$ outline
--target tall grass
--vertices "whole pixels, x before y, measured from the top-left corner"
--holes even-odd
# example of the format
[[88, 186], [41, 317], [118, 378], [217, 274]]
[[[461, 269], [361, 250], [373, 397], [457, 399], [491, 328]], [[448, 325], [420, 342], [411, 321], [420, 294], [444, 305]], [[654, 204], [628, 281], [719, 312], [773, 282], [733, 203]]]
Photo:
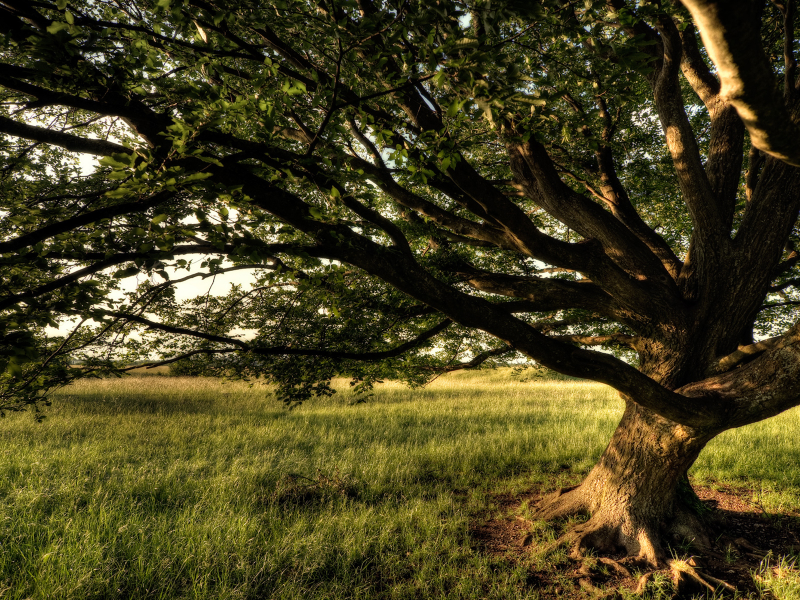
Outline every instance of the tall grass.
[[[445, 376], [422, 390], [384, 383], [368, 403], [355, 404], [345, 385], [340, 394], [287, 411], [263, 387], [205, 379], [153, 377], [83, 382], [63, 391], [41, 425], [27, 415], [13, 415], [0, 422], [0, 598], [536, 598], [538, 591], [527, 584], [527, 568], [479, 553], [468, 535], [469, 521], [479, 512], [493, 509], [491, 491], [523, 489], [587, 471], [603, 449], [621, 413], [622, 403], [611, 389], [587, 382], [515, 381], [506, 370]], [[711, 444], [697, 465], [698, 476], [733, 480], [762, 475], [764, 485], [787, 501], [797, 498], [799, 470], [793, 454], [769, 454], [782, 440], [760, 443], [797, 427], [798, 413], [789, 413], [762, 425], [730, 433], [754, 458], [744, 461], [729, 440]]]

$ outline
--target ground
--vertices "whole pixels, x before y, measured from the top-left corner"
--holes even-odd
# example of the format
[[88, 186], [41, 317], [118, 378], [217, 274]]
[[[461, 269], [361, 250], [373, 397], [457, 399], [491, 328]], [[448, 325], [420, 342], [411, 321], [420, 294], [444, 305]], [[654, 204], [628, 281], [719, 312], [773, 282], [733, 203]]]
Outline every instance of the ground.
[[[335, 382], [340, 393], [288, 411], [261, 386], [199, 378], [149, 376], [85, 381], [59, 393], [40, 424], [28, 414], [9, 414], [0, 424], [0, 599], [12, 600], [163, 598], [169, 600], [545, 600], [599, 600], [582, 591], [566, 552], [541, 553], [541, 548], [558, 530], [516, 520], [533, 518], [532, 503], [543, 493], [580, 482], [598, 459], [619, 421], [623, 406], [615, 391], [595, 383], [522, 379], [509, 369], [445, 375], [424, 388], [410, 388], [395, 382], [382, 383], [368, 402], [355, 404], [348, 381]], [[800, 410], [796, 409], [763, 422], [729, 431], [711, 441], [690, 471], [696, 488], [716, 490], [720, 509], [730, 511], [733, 536], [774, 551], [773, 566], [796, 539], [781, 539], [769, 521], [756, 516], [739, 523], [736, 512], [784, 514], [787, 533], [800, 513]], [[800, 600], [800, 569], [782, 569], [780, 578], [772, 569], [763, 572], [764, 599]], [[712, 571], [739, 585], [730, 569], [746, 575], [757, 563], [734, 546], [729, 557], [744, 559]], [[643, 600], [667, 600], [669, 577], [652, 580]], [[534, 528], [540, 541], [522, 550], [518, 543]], [[614, 589], [615, 579], [596, 584]]]
[[[471, 534], [477, 549], [495, 557], [503, 557], [512, 565], [523, 561], [532, 565], [528, 584], [540, 590], [542, 599], [555, 598], [561, 599], [594, 597], [623, 598], [634, 592], [660, 597], [673, 595], [669, 585], [673, 575], [669, 570], [643, 575], [637, 565], [622, 561], [622, 569], [604, 556], [582, 562], [571, 560], [563, 549], [553, 549], [551, 543], [558, 531], [558, 524], [546, 524], [529, 519], [531, 511], [542, 497], [558, 487], [541, 486], [520, 494], [504, 493], [494, 495], [495, 505], [500, 508], [491, 514], [478, 515], [471, 528]], [[780, 569], [774, 557], [800, 554], [800, 509], [794, 507], [779, 514], [769, 513], [753, 496], [752, 487], [715, 484], [710, 486], [693, 486], [704, 506], [708, 508], [708, 516], [719, 522], [718, 555], [694, 556], [690, 545], [673, 548], [674, 556], [705, 574], [730, 584], [736, 588], [736, 595], [747, 597], [775, 597], [762, 592], [764, 576], [780, 576]], [[685, 596], [702, 595], [699, 589], [690, 589]], [[665, 582], [666, 591], [658, 591], [659, 582]]]

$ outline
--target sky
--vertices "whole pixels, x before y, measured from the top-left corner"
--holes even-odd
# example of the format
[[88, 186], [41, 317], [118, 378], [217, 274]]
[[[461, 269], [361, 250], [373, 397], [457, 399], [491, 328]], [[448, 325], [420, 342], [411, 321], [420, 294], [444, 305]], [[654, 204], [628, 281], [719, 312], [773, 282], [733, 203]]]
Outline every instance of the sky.
[[[226, 294], [232, 285], [241, 285], [247, 291], [253, 279], [252, 271], [246, 270], [241, 270], [205, 278], [199, 277], [175, 285], [176, 295], [176, 300], [181, 301], [204, 294], [221, 295]], [[191, 257], [191, 264], [189, 269], [165, 269], [172, 279], [179, 279], [202, 271], [199, 266], [205, 259], [210, 257], [201, 255]], [[113, 295], [114, 298], [121, 298], [125, 292], [134, 291], [138, 285], [146, 279], [146, 275], [141, 274], [120, 280], [121, 290]], [[79, 156], [79, 162], [82, 171], [86, 174], [93, 172], [97, 166], [98, 157], [84, 154]], [[71, 331], [71, 324], [73, 320], [62, 322], [60, 328], [48, 328], [48, 335], [62, 335]], [[154, 275], [153, 282], [160, 283], [164, 280], [158, 275]]]

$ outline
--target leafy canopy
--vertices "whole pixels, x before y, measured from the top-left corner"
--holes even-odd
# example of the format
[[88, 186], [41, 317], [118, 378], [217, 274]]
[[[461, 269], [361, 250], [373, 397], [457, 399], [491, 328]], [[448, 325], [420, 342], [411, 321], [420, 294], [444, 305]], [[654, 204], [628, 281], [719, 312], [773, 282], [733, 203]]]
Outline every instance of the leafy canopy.
[[[0, 409], [17, 409], [46, 400], [46, 391], [82, 376], [122, 372], [138, 361], [243, 377], [263, 376], [279, 385], [279, 397], [288, 403], [331, 392], [330, 377], [343, 373], [364, 390], [387, 376], [419, 384], [443, 371], [489, 364], [521, 364], [534, 359], [571, 374], [600, 378], [598, 368], [633, 370], [610, 354], [576, 349], [597, 345], [636, 364], [636, 338], [653, 332], [629, 309], [621, 310], [609, 297], [635, 293], [624, 287], [636, 270], [607, 241], [570, 213], [575, 202], [611, 231], [608, 218], [626, 219], [608, 198], [624, 189], [626, 203], [677, 262], [686, 258], [694, 227], [664, 138], [649, 79], [660, 65], [656, 41], [635, 31], [639, 23], [657, 21], [665, 10], [677, 30], [692, 32], [689, 16], [681, 8], [650, 5], [507, 1], [283, 0], [277, 2], [213, 0], [1, 2], [0, 147], [2, 158], [0, 228]], [[709, 111], [682, 78], [683, 102], [702, 157], [709, 153]], [[788, 288], [760, 314], [755, 327], [765, 334], [780, 331], [793, 319], [794, 293]], [[175, 290], [237, 270], [249, 273], [253, 284], [187, 298]], [[519, 148], [542, 148], [546, 175], [558, 183], [533, 188], [520, 178]], [[744, 174], [736, 191], [735, 229], [747, 204]], [[777, 9], [767, 9], [764, 28], [780, 18]], [[627, 240], [618, 249], [643, 245]]]

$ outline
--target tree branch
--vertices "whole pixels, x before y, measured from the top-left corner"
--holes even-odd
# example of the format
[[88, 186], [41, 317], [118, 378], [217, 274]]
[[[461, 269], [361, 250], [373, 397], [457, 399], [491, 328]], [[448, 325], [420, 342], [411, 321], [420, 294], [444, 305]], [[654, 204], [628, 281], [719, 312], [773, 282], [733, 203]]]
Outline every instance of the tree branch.
[[58, 146], [74, 152], [106, 156], [115, 153], [129, 154], [133, 152], [131, 149], [115, 143], [100, 139], [88, 139], [41, 127], [21, 123], [0, 115], [0, 132], [17, 137]]
[[454, 322], [450, 319], [445, 319], [436, 325], [426, 330], [412, 339], [388, 350], [373, 352], [348, 352], [329, 350], [299, 348], [285, 345], [268, 347], [253, 345], [235, 338], [210, 334], [191, 329], [169, 325], [136, 315], [127, 313], [112, 311], [98, 311], [101, 313], [118, 319], [134, 322], [147, 327], [172, 334], [193, 337], [212, 342], [237, 346], [237, 351], [242, 351], [260, 355], [314, 356], [346, 360], [377, 361], [396, 357], [427, 342], [446, 329]]
[[717, 363], [711, 366], [708, 370], [708, 375], [711, 376], [729, 371], [747, 360], [753, 358], [769, 349], [776, 348], [783, 339], [782, 335], [767, 339], [745, 346], [740, 346], [737, 350], [730, 354], [719, 359]]
[[123, 203], [98, 209], [46, 226], [13, 239], [0, 243], [0, 254], [14, 252], [23, 248], [31, 246], [59, 234], [105, 219], [134, 212], [142, 212], [154, 207], [174, 197], [175, 193], [163, 191], [146, 198], [131, 202]]
[[759, 28], [760, 20], [754, 18], [752, 2], [745, 0], [683, 0], [684, 5], [689, 9], [711, 58], [716, 66], [721, 80], [721, 95], [734, 106], [749, 132], [752, 143], [761, 150], [793, 166], [800, 166], [800, 146], [796, 143], [800, 136], [800, 129], [794, 122], [781, 97], [776, 91], [774, 75], [761, 43]]
[[443, 367], [416, 367], [417, 370], [438, 372], [441, 373], [447, 373], [462, 370], [467, 370], [477, 368], [491, 358], [504, 355], [514, 351], [513, 347], [505, 346], [477, 354], [473, 359], [469, 361]]
[[551, 336], [555, 339], [567, 342], [590, 346], [613, 344], [639, 350], [641, 346], [641, 341], [639, 337], [622, 334], [594, 335], [575, 335], [567, 335]]
[[484, 292], [525, 299], [531, 302], [537, 312], [544, 312], [572, 308], [579, 308], [593, 311], [616, 318], [619, 309], [613, 299], [601, 289], [592, 283], [549, 278], [500, 274], [476, 270], [462, 272], [466, 282], [473, 288]]

